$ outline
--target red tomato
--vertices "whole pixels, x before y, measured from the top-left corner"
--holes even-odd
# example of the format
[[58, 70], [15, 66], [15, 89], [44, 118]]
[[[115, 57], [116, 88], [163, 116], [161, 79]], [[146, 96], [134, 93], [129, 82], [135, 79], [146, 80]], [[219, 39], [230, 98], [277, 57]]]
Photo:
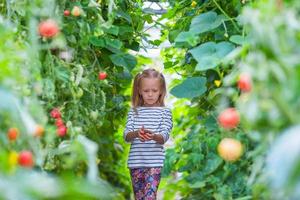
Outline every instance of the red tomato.
[[226, 129], [230, 129], [234, 128], [238, 125], [240, 121], [240, 117], [238, 112], [237, 112], [235, 108], [228, 108], [223, 111], [223, 113], [222, 111], [218, 117], [218, 121], [221, 126]]
[[229, 161], [236, 161], [242, 155], [243, 151], [242, 145], [240, 142], [240, 141], [230, 138], [223, 138], [219, 144], [218, 147], [218, 152], [221, 158], [222, 157], [224, 160]]
[[15, 141], [17, 138], [19, 134], [19, 132], [18, 128], [10, 128], [7, 133], [7, 136], [10, 141]]
[[60, 137], [62, 137], [66, 135], [67, 131], [67, 127], [63, 125], [63, 126], [58, 127], [57, 131], [57, 135]]
[[57, 118], [55, 119], [60, 118], [61, 118], [61, 114], [58, 108], [54, 108], [54, 110], [53, 108], [50, 114], [52, 118]]
[[99, 80], [104, 80], [107, 76], [106, 72], [99, 72], [98, 77]]
[[57, 118], [55, 123], [57, 127], [63, 126], [64, 124], [63, 120], [61, 119], [63, 118]]
[[70, 15], [70, 11], [69, 10], [65, 10], [64, 12], [64, 16], [69, 16]]
[[59, 30], [58, 24], [53, 20], [52, 19], [48, 19], [48, 20], [40, 22], [38, 29], [41, 36], [48, 38], [51, 38], [58, 34]]
[[239, 89], [243, 92], [250, 92], [252, 88], [251, 79], [250, 75], [248, 74], [241, 74], [239, 78], [238, 83], [237, 85]]
[[19, 165], [25, 167], [29, 168], [33, 167], [34, 163], [33, 156], [31, 152], [26, 150], [21, 152], [20, 152], [18, 157], [18, 161]]

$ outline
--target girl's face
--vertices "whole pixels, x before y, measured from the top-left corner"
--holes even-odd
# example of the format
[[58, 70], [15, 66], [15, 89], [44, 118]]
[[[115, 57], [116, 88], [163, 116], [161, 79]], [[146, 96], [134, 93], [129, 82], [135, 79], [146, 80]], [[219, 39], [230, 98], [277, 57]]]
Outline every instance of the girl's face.
[[158, 101], [160, 94], [160, 82], [158, 78], [143, 78], [141, 81], [140, 94], [141, 94], [144, 101], [144, 104], [147, 106], [158, 106]]

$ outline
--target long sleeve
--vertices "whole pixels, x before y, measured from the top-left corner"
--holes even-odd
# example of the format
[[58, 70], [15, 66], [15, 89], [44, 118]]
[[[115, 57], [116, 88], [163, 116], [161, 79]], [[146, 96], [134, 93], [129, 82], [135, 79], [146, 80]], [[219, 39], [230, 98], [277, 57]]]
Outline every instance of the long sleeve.
[[129, 112], [127, 118], [126, 129], [124, 126], [124, 138], [130, 134], [127, 134], [131, 131], [137, 130], [144, 126], [145, 129], [150, 131], [156, 135], [159, 142], [152, 140], [148, 140], [143, 142], [138, 139], [134, 139], [130, 142], [125, 141], [126, 143], [130, 143], [130, 147], [129, 156], [127, 162], [128, 168], [160, 167], [164, 166], [165, 155], [165, 151], [163, 143], [168, 140], [172, 127], [172, 114], [170, 109], [166, 107], [137, 107], [137, 114], [133, 107]]
[[161, 126], [161, 130], [160, 134], [163, 136], [164, 142], [165, 143], [169, 139], [169, 135], [173, 127], [173, 124], [172, 113], [170, 109], [167, 109], [164, 111], [162, 124]]
[[133, 120], [133, 110], [132, 108], [128, 111], [127, 118], [125, 129], [123, 133], [123, 137], [125, 142], [127, 143], [131, 143], [126, 141], [126, 137], [128, 133], [134, 131]]

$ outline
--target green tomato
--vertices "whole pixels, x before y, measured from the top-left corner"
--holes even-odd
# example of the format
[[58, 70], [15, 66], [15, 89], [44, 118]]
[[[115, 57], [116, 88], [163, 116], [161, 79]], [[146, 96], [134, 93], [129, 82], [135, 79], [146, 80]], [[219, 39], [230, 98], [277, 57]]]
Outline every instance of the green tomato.
[[78, 89], [75, 96], [79, 99], [80, 98], [83, 96], [83, 90], [80, 88], [78, 88]]
[[97, 110], [96, 111], [92, 111], [91, 110], [90, 115], [93, 120], [97, 120], [99, 114]]

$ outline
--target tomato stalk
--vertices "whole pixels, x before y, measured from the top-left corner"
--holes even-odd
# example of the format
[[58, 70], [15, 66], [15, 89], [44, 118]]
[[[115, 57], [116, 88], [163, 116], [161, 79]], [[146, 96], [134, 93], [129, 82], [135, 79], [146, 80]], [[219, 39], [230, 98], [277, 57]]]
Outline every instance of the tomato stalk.
[[237, 25], [233, 19], [233, 18], [230, 17], [222, 8], [215, 0], [213, 0], [213, 1], [220, 11], [233, 23], [233, 25], [237, 32], [241, 32], [240, 31]]

